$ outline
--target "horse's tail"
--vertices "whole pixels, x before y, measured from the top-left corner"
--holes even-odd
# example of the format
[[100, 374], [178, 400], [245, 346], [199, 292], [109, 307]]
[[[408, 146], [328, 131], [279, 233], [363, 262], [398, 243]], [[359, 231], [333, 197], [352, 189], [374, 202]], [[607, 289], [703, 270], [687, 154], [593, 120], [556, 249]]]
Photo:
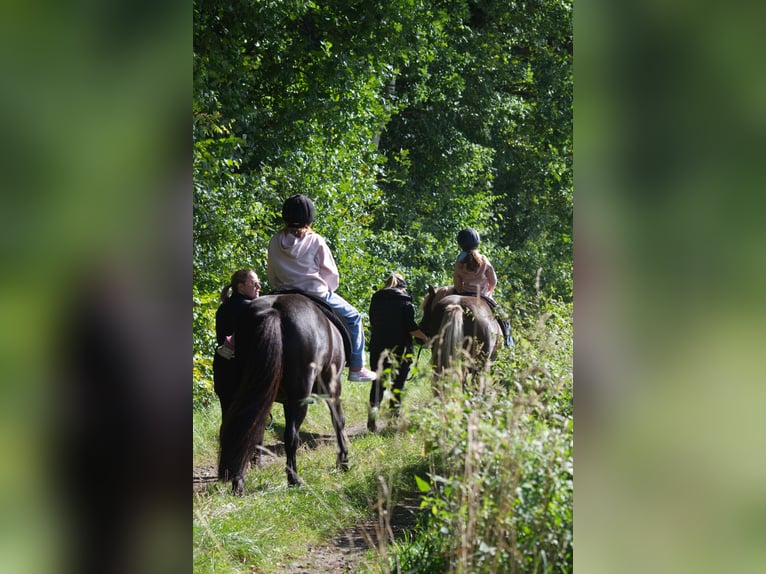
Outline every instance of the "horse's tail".
[[440, 329], [439, 344], [437, 351], [437, 368], [441, 372], [450, 367], [453, 360], [459, 356], [464, 341], [463, 308], [457, 304], [451, 304], [446, 307], [442, 320]]
[[220, 480], [241, 480], [257, 448], [262, 444], [267, 417], [276, 398], [283, 372], [283, 349], [280, 313], [275, 308], [268, 308], [253, 316], [243, 313], [235, 340], [237, 360], [243, 361], [243, 369], [237, 393], [222, 422], [219, 439], [220, 444], [218, 472]]

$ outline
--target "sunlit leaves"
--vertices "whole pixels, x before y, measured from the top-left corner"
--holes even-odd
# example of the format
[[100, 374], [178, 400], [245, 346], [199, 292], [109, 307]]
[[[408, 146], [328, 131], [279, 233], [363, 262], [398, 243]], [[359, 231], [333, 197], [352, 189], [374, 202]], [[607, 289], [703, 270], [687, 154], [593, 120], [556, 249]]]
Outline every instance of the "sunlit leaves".
[[[328, 239], [341, 272], [341, 294], [364, 312], [372, 292], [381, 285], [386, 272], [397, 270], [406, 276], [417, 301], [427, 283], [448, 283], [457, 249], [454, 238], [460, 227], [476, 227], [501, 279], [496, 293], [505, 304], [533, 296], [537, 270], [541, 267], [544, 293], [571, 298], [572, 222], [572, 52], [570, 0], [463, 0], [437, 4], [424, 0], [392, 0], [388, 2], [249, 0], [237, 3], [209, 0], [194, 2], [194, 96], [195, 292], [214, 292], [239, 266], [251, 266], [264, 276], [266, 241], [277, 230], [282, 199], [299, 191], [313, 197], [317, 206], [316, 229]], [[195, 323], [195, 337], [204, 339], [202, 328]]]

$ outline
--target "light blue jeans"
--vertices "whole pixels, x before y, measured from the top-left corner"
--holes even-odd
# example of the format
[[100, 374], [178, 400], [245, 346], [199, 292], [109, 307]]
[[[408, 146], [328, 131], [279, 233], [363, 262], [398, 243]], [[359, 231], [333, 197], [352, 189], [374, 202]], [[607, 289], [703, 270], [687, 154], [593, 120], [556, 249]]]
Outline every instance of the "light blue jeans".
[[351, 356], [349, 360], [349, 365], [351, 370], [355, 370], [361, 368], [364, 362], [363, 357], [365, 341], [361, 315], [357, 310], [340, 296], [333, 292], [329, 292], [323, 297], [327, 302], [346, 322], [349, 328], [351, 339]]

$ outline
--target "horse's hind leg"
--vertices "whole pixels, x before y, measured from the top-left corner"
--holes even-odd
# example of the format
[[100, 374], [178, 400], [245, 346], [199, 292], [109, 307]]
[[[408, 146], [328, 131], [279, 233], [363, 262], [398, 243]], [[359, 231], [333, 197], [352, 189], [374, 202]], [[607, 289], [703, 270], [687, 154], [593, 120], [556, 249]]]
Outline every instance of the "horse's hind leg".
[[297, 451], [299, 444], [299, 430], [302, 423], [306, 416], [308, 408], [308, 404], [285, 403], [284, 406], [286, 424], [284, 434], [284, 439], [286, 455], [286, 469], [288, 482], [290, 486], [300, 485], [301, 481], [297, 472]]
[[344, 472], [349, 470], [348, 455], [348, 444], [346, 435], [344, 430], [345, 426], [345, 419], [339, 398], [334, 398], [327, 401], [331, 416], [332, 422], [336, 436], [337, 449], [336, 467]]

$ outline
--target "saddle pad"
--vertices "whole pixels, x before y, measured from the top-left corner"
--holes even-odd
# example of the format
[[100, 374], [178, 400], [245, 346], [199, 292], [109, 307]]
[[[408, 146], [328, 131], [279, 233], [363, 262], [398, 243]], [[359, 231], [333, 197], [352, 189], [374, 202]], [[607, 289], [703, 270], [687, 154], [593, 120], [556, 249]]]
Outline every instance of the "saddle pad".
[[[488, 296], [481, 295], [481, 297], [490, 307], [493, 311], [497, 307], [498, 303], [492, 298]], [[456, 295], [471, 297], [476, 297], [476, 293], [466, 292], [461, 292]]]

